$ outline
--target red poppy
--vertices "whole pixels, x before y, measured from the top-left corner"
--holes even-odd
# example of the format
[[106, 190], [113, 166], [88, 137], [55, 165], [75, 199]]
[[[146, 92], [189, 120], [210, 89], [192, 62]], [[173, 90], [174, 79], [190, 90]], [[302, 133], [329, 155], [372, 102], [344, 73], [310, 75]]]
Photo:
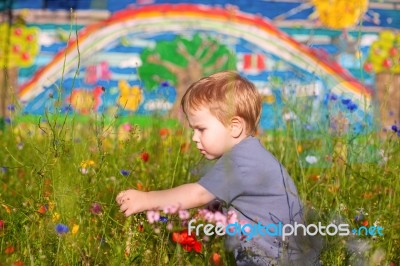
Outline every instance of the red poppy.
[[47, 207], [43, 205], [42, 206], [41, 205], [37, 211], [38, 213], [45, 214], [47, 210]]
[[163, 138], [167, 137], [169, 134], [169, 129], [165, 128], [161, 128], [159, 132], [160, 136]]
[[24, 265], [23, 261], [19, 260], [15, 262], [14, 262], [13, 266], [23, 266]]
[[368, 226], [369, 223], [368, 220], [365, 220], [361, 222], [362, 226]]
[[5, 226], [5, 222], [2, 220], [0, 220], [0, 231], [2, 228], [3, 230]]
[[146, 162], [149, 160], [149, 153], [147, 152], [142, 152], [140, 156], [143, 161]]
[[214, 252], [211, 257], [211, 260], [212, 264], [218, 266], [218, 265], [222, 265], [222, 262], [221, 255], [215, 252]]
[[14, 246], [10, 245], [11, 246], [7, 246], [5, 249], [5, 253], [7, 254], [11, 254], [14, 253], [15, 249]]
[[189, 235], [187, 230], [182, 230], [184, 231], [177, 232], [173, 232], [172, 235], [172, 240], [177, 243], [182, 245], [183, 249], [187, 251], [191, 251], [193, 250], [198, 253], [201, 252], [202, 248], [202, 247], [201, 243], [197, 241], [194, 235]]

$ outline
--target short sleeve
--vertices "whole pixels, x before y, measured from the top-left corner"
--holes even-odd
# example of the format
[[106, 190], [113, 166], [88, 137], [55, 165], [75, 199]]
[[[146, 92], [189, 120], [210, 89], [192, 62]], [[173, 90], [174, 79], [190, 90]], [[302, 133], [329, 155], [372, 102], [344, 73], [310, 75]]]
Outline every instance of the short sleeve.
[[239, 168], [237, 166], [228, 154], [226, 154], [220, 158], [209, 172], [204, 175], [198, 182], [198, 183], [219, 199], [224, 201], [229, 204], [234, 198], [242, 193], [242, 186], [239, 184], [240, 176]]

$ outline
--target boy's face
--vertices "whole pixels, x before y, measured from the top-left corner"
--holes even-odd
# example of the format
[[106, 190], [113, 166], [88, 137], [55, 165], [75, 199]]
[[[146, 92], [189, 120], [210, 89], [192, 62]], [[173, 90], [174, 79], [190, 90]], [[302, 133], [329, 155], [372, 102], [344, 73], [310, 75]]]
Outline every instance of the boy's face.
[[223, 155], [227, 151], [231, 149], [234, 145], [230, 130], [221, 122], [213, 115], [210, 112], [208, 108], [204, 107], [198, 110], [193, 110], [187, 113], [187, 118], [191, 128], [194, 130], [192, 139], [196, 144], [199, 150], [206, 158], [210, 160], [217, 159]]

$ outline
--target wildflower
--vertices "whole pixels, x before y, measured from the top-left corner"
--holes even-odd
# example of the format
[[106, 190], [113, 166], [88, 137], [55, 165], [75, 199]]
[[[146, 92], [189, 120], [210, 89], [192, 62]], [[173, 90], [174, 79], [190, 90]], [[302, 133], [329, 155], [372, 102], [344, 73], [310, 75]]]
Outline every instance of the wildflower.
[[93, 160], [85, 160], [87, 161], [82, 161], [80, 165], [80, 170], [82, 174], [87, 174], [89, 172], [89, 168], [94, 166], [95, 164]]
[[53, 212], [52, 219], [53, 223], [54, 222], [59, 220], [60, 218], [60, 214], [56, 212], [54, 214]]
[[396, 125], [392, 125], [391, 127], [392, 131], [397, 132], [398, 132], [398, 127]]
[[179, 210], [178, 213], [180, 219], [182, 220], [186, 220], [190, 218], [190, 215], [188, 211], [186, 210]]
[[59, 235], [64, 234], [69, 232], [69, 229], [67, 225], [59, 223], [59, 225], [58, 223], [55, 227], [55, 230]]
[[360, 214], [355, 216], [354, 220], [357, 222], [362, 220], [364, 217], [362, 211]]
[[214, 252], [211, 257], [210, 260], [211, 258], [211, 262], [212, 264], [217, 266], [222, 265], [221, 255], [215, 252]]
[[102, 205], [99, 203], [96, 202], [92, 204], [90, 208], [90, 211], [91, 213], [96, 215], [101, 213], [102, 211]]
[[4, 251], [6, 254], [13, 254], [15, 251], [15, 247], [12, 245], [10, 245], [6, 247]]
[[309, 155], [305, 157], [306, 162], [310, 164], [314, 164], [314, 163], [318, 162], [318, 158], [314, 156]]
[[172, 231], [173, 227], [173, 225], [171, 222], [167, 224], [166, 229], [170, 231]]
[[72, 228], [71, 232], [74, 236], [79, 230], [79, 225], [75, 224], [74, 224]]
[[154, 223], [155, 221], [159, 221], [160, 217], [160, 215], [158, 211], [154, 211], [150, 210], [151, 211], [147, 211], [146, 216], [147, 214], [147, 219], [150, 224]]
[[320, 176], [318, 175], [311, 175], [309, 178], [314, 181], [318, 181], [320, 178]]
[[138, 181], [136, 185], [138, 190], [143, 190], [143, 185], [139, 182]]
[[165, 128], [161, 128], [159, 131], [159, 136], [160, 134], [161, 138], [166, 138], [169, 134], [169, 129]]
[[342, 104], [346, 105], [350, 105], [348, 104], [352, 103], [351, 99], [347, 99], [345, 98], [341, 100]]
[[5, 222], [2, 220], [0, 220], [0, 230], [3, 230], [5, 227]]
[[160, 216], [159, 221], [163, 223], [167, 223], [168, 222], [168, 218], [165, 216]]
[[7, 117], [4, 119], [5, 123], [10, 124], [11, 124], [11, 119], [8, 117]]
[[96, 163], [92, 160], [85, 160], [87, 161], [82, 161], [80, 165], [82, 169], [83, 168], [86, 168], [93, 167], [95, 164]]
[[13, 104], [9, 104], [7, 107], [7, 110], [11, 111], [11, 112], [15, 111], [15, 106]]
[[130, 172], [129, 170], [121, 169], [120, 172], [123, 176], [127, 176], [131, 173]]
[[201, 243], [197, 241], [194, 235], [189, 235], [187, 230], [184, 230], [180, 232], [176, 232], [172, 233], [172, 240], [177, 243], [181, 245], [182, 245], [183, 249], [187, 251], [191, 251], [193, 250], [198, 253], [201, 252], [202, 248], [202, 247]]
[[71, 106], [72, 105], [66, 105], [68, 106], [63, 106], [62, 111], [62, 112], [69, 113], [67, 112], [72, 112], [73, 110]]
[[216, 224], [228, 225], [227, 224], [227, 217], [223, 214], [221, 212], [217, 211], [216, 213], [215, 211], [214, 217]]
[[361, 222], [361, 225], [364, 226], [368, 226], [369, 224], [368, 220], [365, 220]]
[[147, 152], [142, 152], [140, 156], [142, 161], [147, 162], [149, 159], [149, 153]]
[[47, 212], [48, 208], [48, 206], [47, 205], [44, 205], [40, 206], [38, 210], [36, 211], [41, 214], [45, 214]]
[[300, 153], [303, 151], [303, 147], [300, 145], [298, 145], [297, 148], [297, 152]]
[[339, 98], [338, 97], [336, 94], [332, 93], [329, 95], [329, 99], [333, 101], [335, 101]]
[[24, 265], [23, 261], [19, 260], [18, 260], [14, 262], [13, 266], [23, 266]]
[[358, 107], [355, 103], [351, 103], [347, 105], [347, 109], [351, 111], [351, 112], [355, 111]]
[[400, 131], [398, 131], [397, 134], [400, 138]]

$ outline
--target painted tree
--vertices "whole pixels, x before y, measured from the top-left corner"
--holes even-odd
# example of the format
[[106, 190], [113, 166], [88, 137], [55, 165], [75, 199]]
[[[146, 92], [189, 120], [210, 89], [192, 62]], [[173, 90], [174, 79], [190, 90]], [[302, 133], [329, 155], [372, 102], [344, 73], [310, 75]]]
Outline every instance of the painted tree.
[[220, 43], [215, 39], [210, 36], [197, 33], [190, 39], [180, 36], [171, 41], [164, 41], [158, 42], [154, 48], [148, 48], [143, 51], [141, 55], [141, 59], [143, 63], [138, 69], [141, 80], [144, 82], [145, 88], [150, 90], [158, 87], [161, 82], [168, 82], [175, 87], [177, 93], [177, 97], [170, 111], [170, 117], [178, 117], [180, 101], [186, 90], [193, 82], [201, 78], [222, 70], [232, 70], [236, 69], [236, 58], [232, 51], [225, 45]]
[[39, 51], [38, 36], [39, 30], [35, 27], [28, 27], [22, 23], [15, 23], [11, 25], [8, 23], [2, 23], [0, 26], [0, 65], [1, 69], [0, 76], [0, 120], [3, 120], [13, 108], [12, 103], [15, 98], [15, 92], [17, 88], [18, 71], [20, 67], [28, 67], [32, 65], [36, 56]]
[[400, 127], [400, 44], [400, 34], [396, 34], [389, 30], [380, 32], [378, 39], [373, 42], [370, 47], [367, 59], [364, 63], [364, 70], [371, 73], [375, 74], [375, 78], [376, 96], [379, 103], [380, 119], [382, 126], [388, 129], [397, 122], [397, 126]]

